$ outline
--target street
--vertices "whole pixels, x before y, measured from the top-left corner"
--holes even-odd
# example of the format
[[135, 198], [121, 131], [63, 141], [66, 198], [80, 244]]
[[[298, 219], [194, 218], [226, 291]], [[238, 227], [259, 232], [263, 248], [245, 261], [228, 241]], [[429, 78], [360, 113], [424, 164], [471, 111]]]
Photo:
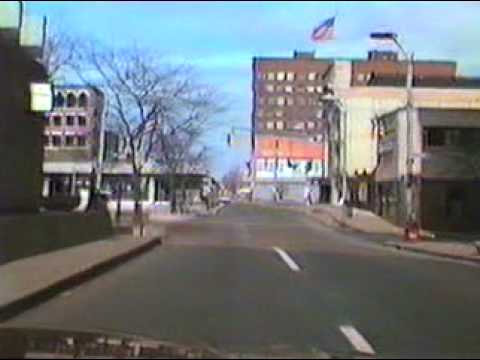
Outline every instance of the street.
[[417, 255], [408, 255], [362, 239], [357, 235], [338, 232], [322, 226], [300, 213], [290, 210], [235, 204], [222, 211], [219, 215], [170, 225], [164, 245], [16, 317], [4, 325], [85, 330], [99, 330], [141, 335], [182, 344], [210, 346], [222, 352], [238, 354], [291, 354], [345, 356], [373, 352], [378, 356], [471, 356], [480, 354], [480, 318], [476, 309], [480, 302], [479, 271], [478, 267]]

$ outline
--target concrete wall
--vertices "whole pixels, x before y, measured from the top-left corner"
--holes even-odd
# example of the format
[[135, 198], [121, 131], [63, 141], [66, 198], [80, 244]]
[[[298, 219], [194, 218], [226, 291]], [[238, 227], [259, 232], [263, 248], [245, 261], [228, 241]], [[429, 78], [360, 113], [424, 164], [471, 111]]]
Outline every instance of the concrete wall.
[[45, 81], [46, 75], [43, 68], [24, 53], [23, 49], [13, 46], [6, 45], [0, 37], [0, 163], [2, 167], [0, 174], [0, 213], [23, 212], [30, 212], [38, 210], [42, 187], [42, 172], [43, 148], [42, 142], [43, 122], [42, 116], [27, 111], [30, 105], [30, 83], [34, 81]]
[[0, 264], [22, 258], [36, 255], [109, 237], [113, 234], [112, 226], [110, 218], [107, 212], [101, 212], [79, 213], [46, 213], [16, 216], [0, 216]]

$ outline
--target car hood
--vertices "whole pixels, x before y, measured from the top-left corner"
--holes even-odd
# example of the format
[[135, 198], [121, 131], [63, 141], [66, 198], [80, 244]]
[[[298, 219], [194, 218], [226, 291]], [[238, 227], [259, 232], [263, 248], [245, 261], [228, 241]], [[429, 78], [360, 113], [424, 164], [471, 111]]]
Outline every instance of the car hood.
[[168, 358], [192, 358], [196, 359], [211, 358], [225, 358], [227, 354], [220, 354], [215, 350], [205, 346], [185, 346], [168, 342], [156, 340], [141, 336], [129, 335], [99, 331], [89, 331], [61, 330], [41, 328], [23, 328], [1, 327], [0, 332], [0, 358], [70, 358], [74, 357], [87, 358]]

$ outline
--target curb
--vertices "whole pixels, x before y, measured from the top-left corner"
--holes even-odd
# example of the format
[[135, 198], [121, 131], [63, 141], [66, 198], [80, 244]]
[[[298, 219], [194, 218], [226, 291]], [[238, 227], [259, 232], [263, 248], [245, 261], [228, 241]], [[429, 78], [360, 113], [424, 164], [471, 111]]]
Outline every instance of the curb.
[[454, 260], [461, 261], [465, 261], [470, 262], [476, 264], [480, 264], [480, 258], [468, 256], [442, 253], [430, 250], [414, 248], [407, 246], [403, 245], [399, 243], [386, 242], [383, 246], [396, 248], [398, 250], [406, 251], [421, 254], [427, 255]]
[[85, 282], [110, 270], [152, 249], [158, 245], [162, 244], [162, 237], [152, 237], [148, 242], [142, 245], [93, 265], [43, 288], [22, 298], [13, 301], [5, 305], [0, 306], [0, 322], [3, 322], [35, 306], [52, 298], [61, 292]]

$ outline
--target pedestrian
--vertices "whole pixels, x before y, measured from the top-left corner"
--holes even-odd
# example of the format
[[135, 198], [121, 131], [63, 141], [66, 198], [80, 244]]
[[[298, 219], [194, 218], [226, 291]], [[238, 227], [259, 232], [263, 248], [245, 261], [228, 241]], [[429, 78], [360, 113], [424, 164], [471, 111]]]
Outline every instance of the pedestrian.
[[272, 185], [272, 189], [273, 199], [275, 203], [278, 201], [278, 192], [276, 187]]
[[307, 206], [311, 206], [312, 204], [311, 193], [311, 189], [309, 185], [306, 185], [304, 191], [304, 199]]

